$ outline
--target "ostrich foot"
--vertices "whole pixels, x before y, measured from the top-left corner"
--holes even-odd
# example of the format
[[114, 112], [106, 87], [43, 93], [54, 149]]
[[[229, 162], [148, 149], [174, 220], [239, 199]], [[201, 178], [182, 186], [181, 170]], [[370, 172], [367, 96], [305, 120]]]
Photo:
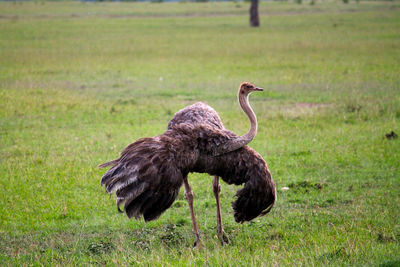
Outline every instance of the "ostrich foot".
[[227, 235], [224, 231], [224, 230], [217, 232], [218, 239], [219, 239], [222, 245], [225, 245], [230, 243], [230, 241]]
[[196, 238], [196, 239], [193, 246], [194, 249], [200, 249], [202, 246], [202, 242], [200, 238]]

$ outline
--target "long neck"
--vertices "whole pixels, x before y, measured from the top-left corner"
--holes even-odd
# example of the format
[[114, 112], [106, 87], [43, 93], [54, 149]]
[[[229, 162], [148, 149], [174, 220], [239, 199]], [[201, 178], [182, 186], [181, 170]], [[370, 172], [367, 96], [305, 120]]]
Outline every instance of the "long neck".
[[248, 117], [250, 121], [251, 126], [249, 132], [244, 135], [235, 138], [228, 141], [227, 143], [223, 144], [216, 148], [213, 154], [216, 156], [230, 152], [238, 149], [246, 145], [251, 142], [257, 133], [257, 119], [249, 103], [248, 99], [249, 93], [243, 93], [239, 89], [238, 97], [239, 103], [241, 107]]
[[246, 94], [243, 94], [239, 91], [238, 97], [239, 101], [241, 107], [248, 117], [251, 125], [248, 133], [240, 137], [241, 139], [246, 140], [247, 144], [256, 136], [257, 132], [257, 127], [258, 125], [256, 116], [251, 107], [249, 103], [248, 96], [250, 95]]

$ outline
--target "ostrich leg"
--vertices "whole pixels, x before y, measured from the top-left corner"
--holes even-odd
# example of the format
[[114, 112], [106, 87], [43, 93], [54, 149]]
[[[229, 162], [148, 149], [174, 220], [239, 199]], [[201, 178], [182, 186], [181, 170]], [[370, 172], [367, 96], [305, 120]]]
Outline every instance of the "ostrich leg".
[[184, 180], [185, 191], [184, 195], [188, 202], [192, 220], [193, 224], [193, 228], [195, 236], [195, 240], [194, 247], [197, 248], [201, 246], [201, 243], [199, 231], [195, 216], [193, 206], [193, 193], [191, 188], [188, 182], [187, 177], [185, 177]]
[[222, 222], [220, 204], [219, 194], [220, 192], [219, 178], [218, 176], [214, 176], [213, 181], [213, 191], [216, 199], [217, 211], [217, 234], [219, 239], [222, 244], [223, 245], [229, 243], [229, 240], [223, 229]]

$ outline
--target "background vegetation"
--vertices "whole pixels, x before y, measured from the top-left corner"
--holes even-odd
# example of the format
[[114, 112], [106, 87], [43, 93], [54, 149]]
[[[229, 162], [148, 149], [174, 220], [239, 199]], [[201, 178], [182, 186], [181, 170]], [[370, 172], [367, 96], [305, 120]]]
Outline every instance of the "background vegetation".
[[[295, 265], [367, 265], [400, 266], [400, 142], [390, 131], [400, 134], [400, 2], [343, 3], [336, 2], [299, 5], [292, 3], [260, 3], [261, 27], [254, 30], [248, 26], [248, 4], [231, 2], [196, 4], [106, 3], [96, 4], [72, 2], [50, 3], [0, 3], [0, 265], [81, 265], [86, 264], [123, 265], [147, 264], [156, 265], [270, 266]], [[218, 111], [227, 127], [239, 134], [246, 132], [249, 126], [237, 103], [236, 92], [239, 83], [247, 80], [265, 88], [265, 92], [251, 95], [251, 101], [260, 123], [258, 136], [251, 144], [267, 161], [278, 188], [278, 201], [271, 214], [240, 226], [234, 222], [230, 205], [238, 188], [223, 184], [222, 189], [222, 209], [225, 228], [232, 243], [221, 247], [216, 236], [215, 202], [209, 175], [191, 174], [189, 178], [195, 194], [195, 208], [204, 242], [203, 249], [194, 250], [190, 216], [182, 191], [174, 205], [159, 220], [146, 224], [141, 221], [130, 220], [117, 212], [114, 197], [109, 197], [99, 185], [103, 170], [96, 169], [98, 164], [117, 157], [122, 148], [139, 137], [161, 135], [174, 112], [196, 101], [205, 101]]]

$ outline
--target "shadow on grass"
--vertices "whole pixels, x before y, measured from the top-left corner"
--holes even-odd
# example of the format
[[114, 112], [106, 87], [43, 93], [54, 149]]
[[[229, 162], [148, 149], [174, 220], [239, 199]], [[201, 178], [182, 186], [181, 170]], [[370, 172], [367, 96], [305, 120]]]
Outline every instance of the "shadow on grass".
[[105, 254], [110, 254], [117, 250], [123, 251], [126, 249], [133, 249], [145, 252], [159, 247], [172, 248], [183, 246], [189, 246], [192, 239], [191, 229], [186, 227], [180, 227], [185, 224], [167, 224], [161, 227], [153, 228], [144, 228], [136, 230], [117, 230], [106, 228], [93, 229], [77, 230], [72, 230], [52, 232], [40, 231], [20, 235], [6, 234], [2, 235], [0, 239], [0, 253], [10, 257], [16, 257], [33, 254], [38, 255], [51, 251], [68, 255], [78, 254], [83, 253], [88, 255], [97, 256]]
[[351, 256], [345, 251], [347, 250], [343, 247], [340, 247], [333, 250], [323, 254], [319, 257], [319, 260], [325, 262], [331, 262], [331, 261], [339, 258], [342, 259], [348, 258]]
[[393, 260], [385, 262], [379, 265], [381, 267], [396, 267], [400, 266], [400, 259], [398, 260]]

